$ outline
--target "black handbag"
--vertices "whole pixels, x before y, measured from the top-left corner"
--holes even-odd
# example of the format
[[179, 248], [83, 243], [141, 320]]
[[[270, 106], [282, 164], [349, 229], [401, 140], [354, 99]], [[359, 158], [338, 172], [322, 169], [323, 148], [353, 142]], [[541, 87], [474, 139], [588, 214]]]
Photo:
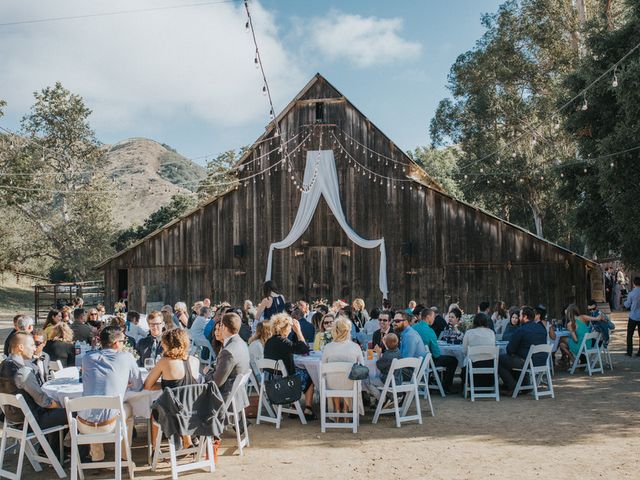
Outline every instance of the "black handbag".
[[354, 363], [349, 374], [348, 378], [351, 380], [366, 380], [369, 376], [369, 370], [366, 366], [356, 363]]
[[[265, 382], [265, 390], [271, 404], [276, 405], [283, 405], [292, 403], [300, 400], [302, 393], [302, 387], [301, 378], [295, 374], [284, 377], [278, 371], [274, 370], [270, 379]], [[276, 366], [278, 366], [279, 360]]]

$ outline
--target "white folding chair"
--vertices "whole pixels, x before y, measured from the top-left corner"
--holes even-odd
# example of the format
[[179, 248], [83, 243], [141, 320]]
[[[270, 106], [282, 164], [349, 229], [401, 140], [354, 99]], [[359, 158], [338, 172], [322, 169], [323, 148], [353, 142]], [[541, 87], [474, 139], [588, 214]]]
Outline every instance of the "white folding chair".
[[[193, 342], [193, 351], [192, 355], [197, 357], [200, 362], [201, 366], [211, 366], [215, 358], [215, 354], [211, 345], [207, 342], [196, 341]], [[208, 352], [208, 358], [206, 359], [201, 358], [204, 351]]]
[[[499, 350], [497, 346], [469, 346], [467, 356], [465, 362], [466, 368], [464, 390], [464, 398], [467, 398], [467, 393], [470, 392], [471, 401], [474, 402], [476, 398], [495, 398], [497, 402], [500, 400], [499, 391], [498, 366]], [[474, 381], [474, 374], [492, 374], [494, 379], [494, 386], [475, 386]], [[483, 360], [493, 360], [493, 367], [474, 367], [472, 363]]]
[[[332, 376], [338, 375], [347, 379], [352, 368], [353, 364], [349, 362], [332, 362], [330, 363], [321, 363], [319, 372], [320, 378], [320, 396], [321, 418], [321, 432], [325, 433], [327, 428], [339, 428], [352, 429], [352, 433], [357, 433], [359, 418], [360, 381], [352, 381], [352, 389], [329, 389], [327, 386], [327, 375]], [[351, 403], [351, 412], [344, 413], [340, 412], [328, 411], [327, 406], [327, 402], [333, 398], [349, 399]], [[351, 422], [339, 423], [338, 421], [328, 422], [329, 418], [336, 420], [343, 419], [351, 419]]]
[[247, 396], [250, 396], [252, 393], [252, 389], [258, 395], [259, 395], [260, 389], [259, 383], [256, 376], [255, 372], [252, 367], [252, 371], [250, 373], [249, 379], [246, 385]]
[[55, 378], [55, 373], [64, 369], [60, 360], [52, 361], [48, 360], [45, 364], [45, 371], [47, 375], [48, 375], [50, 379]]
[[[600, 339], [600, 332], [595, 331], [585, 334], [580, 345], [579, 349], [569, 373], [574, 375], [576, 368], [585, 367], [590, 377], [593, 373], [604, 373], [603, 365], [600, 350], [598, 343]], [[580, 359], [582, 355], [584, 355], [586, 363], [580, 363]]]
[[[126, 418], [121, 395], [117, 396], [89, 396], [70, 399], [65, 396], [65, 407], [68, 419], [71, 437], [71, 480], [84, 479], [84, 474], [83, 470], [94, 469], [115, 468], [115, 480], [120, 480], [122, 476], [122, 468], [127, 467], [130, 479], [134, 478], [135, 464], [132, 459], [131, 448], [128, 441]], [[104, 433], [81, 433], [78, 428], [78, 419], [73, 417], [73, 413], [92, 409], [107, 409], [116, 411], [116, 420], [112, 431]], [[114, 443], [114, 461], [107, 461], [84, 463], [80, 459], [79, 445], [99, 444], [100, 443]], [[124, 443], [127, 460], [122, 460], [121, 444]]]
[[[520, 390], [533, 390], [536, 401], [542, 396], [550, 396], [555, 399], [551, 373], [548, 358], [551, 354], [552, 346], [547, 344], [541, 344], [539, 345], [531, 345], [522, 369], [517, 368], [513, 369], [521, 372], [515, 388], [512, 397], [516, 398]], [[533, 356], [537, 354], [546, 354], [547, 357], [541, 366], [534, 366]], [[545, 390], [541, 390], [543, 379], [546, 383], [547, 387]], [[528, 376], [530, 383], [525, 385], [524, 380]]]
[[[425, 348], [429, 356], [429, 363], [427, 364], [423, 374], [419, 379], [419, 388], [425, 388], [439, 390], [441, 397], [446, 397], [442, 384], [441, 376], [444, 375], [445, 367], [440, 366], [436, 367], [429, 348], [425, 344]], [[429, 383], [430, 376], [434, 377], [434, 383]], [[424, 398], [427, 399], [427, 392], [424, 393]]]
[[[418, 374], [423, 358], [413, 358], [397, 359], [393, 360], [384, 385], [382, 389], [379, 401], [373, 418], [372, 423], [377, 423], [378, 419], [381, 414], [395, 413], [396, 426], [400, 427], [402, 422], [417, 420], [419, 424], [422, 424], [422, 418], [418, 390]], [[397, 384], [395, 378], [395, 371], [399, 369], [400, 373], [404, 367], [413, 369], [410, 381]], [[387, 401], [387, 395], [389, 392], [392, 396], [393, 407], [385, 409], [383, 407]], [[416, 409], [416, 415], [407, 415], [409, 408], [414, 401]], [[399, 393], [403, 393], [404, 397], [400, 405], [398, 397]]]
[[229, 423], [235, 430], [239, 454], [243, 456], [243, 447], [250, 446], [248, 430], [245, 411], [247, 401], [246, 386], [252, 373], [251, 370], [241, 375], [238, 375], [235, 379], [231, 390], [225, 404], [225, 409]]
[[[63, 459], [63, 435], [67, 425], [57, 426], [41, 430], [22, 394], [15, 395], [0, 393], [0, 407], [5, 415], [0, 448], [0, 476], [13, 480], [21, 480], [24, 458], [25, 454], [36, 473], [42, 471], [41, 462], [52, 466], [59, 478], [67, 477], [59, 461], [44, 435], [57, 432], [59, 436], [60, 458]], [[15, 474], [3, 468], [6, 454], [7, 442], [9, 438], [15, 439], [19, 445], [17, 468]], [[24, 417], [22, 424], [14, 424], [6, 419], [6, 406], [14, 407], [21, 410]], [[46, 456], [39, 455], [34, 447], [33, 440], [40, 444]]]
[[68, 367], [52, 372], [53, 379], [67, 378], [70, 379], [79, 379], [79, 368], [73, 367]]
[[[297, 414], [302, 424], [307, 424], [299, 399], [293, 403], [293, 408], [285, 407], [282, 405], [271, 405], [266, 394], [265, 383], [265, 370], [270, 370], [277, 372], [281, 375], [286, 377], [288, 374], [285, 366], [279, 361], [268, 359], [262, 359], [255, 362], [260, 372], [260, 388], [258, 409], [256, 421], [259, 425], [261, 421], [265, 422], [274, 423], [279, 430], [283, 413]], [[262, 415], [262, 409], [264, 405], [268, 415]]]
[[432, 416], [435, 416], [434, 408], [433, 407], [428, 384], [430, 366], [433, 362], [431, 353], [427, 352], [421, 364], [420, 369], [417, 375], [418, 383], [418, 390], [419, 394], [424, 396], [424, 399], [428, 400], [429, 405]]
[[611, 356], [608, 347], [608, 343], [605, 343], [603, 339], [602, 342], [600, 346], [601, 350], [601, 356], [603, 357], [604, 361], [609, 369], [613, 371], [613, 365]]

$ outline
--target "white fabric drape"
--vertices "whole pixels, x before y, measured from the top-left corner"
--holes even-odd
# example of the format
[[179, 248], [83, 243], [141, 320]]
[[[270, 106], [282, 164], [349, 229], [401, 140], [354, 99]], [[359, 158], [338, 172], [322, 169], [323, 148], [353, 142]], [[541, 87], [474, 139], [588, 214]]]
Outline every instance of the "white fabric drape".
[[349, 226], [342, 209], [339, 192], [339, 185], [333, 152], [328, 150], [308, 151], [304, 176], [304, 184], [308, 185], [312, 183], [314, 172], [317, 168], [317, 177], [311, 188], [303, 193], [293, 225], [287, 236], [279, 242], [272, 243], [269, 250], [266, 274], [266, 280], [270, 280], [272, 271], [272, 260], [274, 248], [281, 249], [288, 248], [302, 236], [309, 226], [321, 196], [323, 196], [336, 219], [351, 241], [364, 248], [370, 249], [379, 247], [380, 253], [379, 282], [379, 288], [385, 299], [388, 293], [386, 266], [386, 253], [384, 239], [370, 240], [363, 239]]

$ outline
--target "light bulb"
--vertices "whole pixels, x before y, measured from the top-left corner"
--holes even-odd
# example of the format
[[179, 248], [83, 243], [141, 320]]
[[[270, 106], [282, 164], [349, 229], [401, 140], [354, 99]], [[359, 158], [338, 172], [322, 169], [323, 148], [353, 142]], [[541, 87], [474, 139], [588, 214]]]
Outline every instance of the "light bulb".
[[584, 111], [588, 110], [588, 103], [586, 98], [585, 97], [583, 104], [581, 108], [582, 111]]
[[612, 81], [612, 86], [613, 88], [617, 88], [618, 86], [618, 80], [616, 75], [614, 73], [613, 83]]

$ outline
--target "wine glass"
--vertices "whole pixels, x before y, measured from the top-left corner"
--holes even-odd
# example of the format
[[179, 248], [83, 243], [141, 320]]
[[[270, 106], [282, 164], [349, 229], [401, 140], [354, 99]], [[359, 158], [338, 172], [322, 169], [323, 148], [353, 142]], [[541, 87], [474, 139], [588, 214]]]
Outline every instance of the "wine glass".
[[149, 358], [144, 359], [144, 367], [149, 371], [154, 368], [155, 364], [155, 360], [153, 357], [149, 357]]

